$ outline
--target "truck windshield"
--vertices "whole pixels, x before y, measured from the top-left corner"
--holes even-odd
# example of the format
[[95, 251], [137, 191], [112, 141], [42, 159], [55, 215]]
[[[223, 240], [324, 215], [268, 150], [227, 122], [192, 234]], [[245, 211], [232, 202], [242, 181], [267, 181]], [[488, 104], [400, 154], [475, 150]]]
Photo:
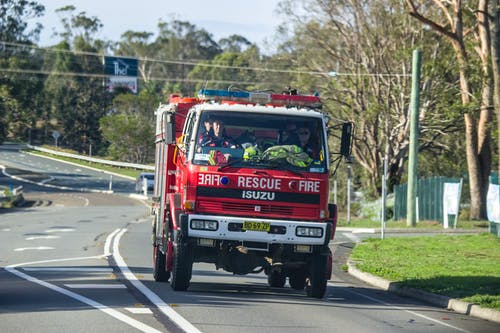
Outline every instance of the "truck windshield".
[[231, 166], [270, 169], [286, 169], [295, 171], [323, 173], [327, 171], [322, 119], [317, 117], [295, 116], [242, 112], [204, 111], [201, 115], [194, 148], [193, 163], [201, 165], [215, 165], [225, 168]]

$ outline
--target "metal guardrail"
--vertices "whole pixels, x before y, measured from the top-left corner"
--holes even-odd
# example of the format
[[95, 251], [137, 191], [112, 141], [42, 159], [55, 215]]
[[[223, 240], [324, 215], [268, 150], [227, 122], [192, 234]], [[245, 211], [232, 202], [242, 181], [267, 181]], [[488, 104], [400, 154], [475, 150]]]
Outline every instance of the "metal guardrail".
[[143, 170], [154, 170], [154, 166], [153, 166], [123, 162], [120, 162], [101, 159], [74, 154], [63, 152], [35, 146], [27, 145], [28, 148], [39, 151], [59, 156], [67, 157], [86, 161], [96, 163], [109, 165], [119, 167], [129, 168]]

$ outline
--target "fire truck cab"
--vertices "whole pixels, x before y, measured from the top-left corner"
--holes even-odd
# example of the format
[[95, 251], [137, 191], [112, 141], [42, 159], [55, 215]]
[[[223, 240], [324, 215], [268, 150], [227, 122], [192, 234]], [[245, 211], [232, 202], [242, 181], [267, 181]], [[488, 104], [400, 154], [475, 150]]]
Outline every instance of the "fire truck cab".
[[[286, 280], [293, 289], [306, 291], [309, 296], [323, 298], [332, 268], [332, 256], [328, 245], [334, 235], [336, 224], [336, 207], [328, 202], [329, 197], [330, 155], [328, 151], [327, 118], [319, 109], [321, 102], [317, 96], [257, 93], [203, 89], [197, 98], [170, 97], [170, 104], [161, 104], [157, 111], [155, 173], [155, 184], [152, 209], [154, 278], [158, 281], [169, 281], [174, 290], [187, 290], [191, 281], [193, 262], [213, 263], [215, 267], [239, 275], [264, 272], [271, 287], [285, 287]], [[345, 125], [342, 146], [344, 155], [349, 154], [351, 127]]]

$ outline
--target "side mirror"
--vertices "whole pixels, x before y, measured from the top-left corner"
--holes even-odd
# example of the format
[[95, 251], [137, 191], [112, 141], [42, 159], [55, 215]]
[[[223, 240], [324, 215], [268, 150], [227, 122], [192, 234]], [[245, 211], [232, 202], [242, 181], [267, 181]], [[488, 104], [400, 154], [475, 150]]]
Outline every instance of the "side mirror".
[[347, 122], [342, 124], [342, 132], [340, 150], [340, 154], [348, 159], [351, 155], [351, 151], [353, 134], [352, 136], [353, 123]]
[[163, 115], [163, 124], [165, 139], [165, 143], [168, 144], [172, 144], [176, 142], [175, 139], [175, 114], [171, 112], [165, 112]]

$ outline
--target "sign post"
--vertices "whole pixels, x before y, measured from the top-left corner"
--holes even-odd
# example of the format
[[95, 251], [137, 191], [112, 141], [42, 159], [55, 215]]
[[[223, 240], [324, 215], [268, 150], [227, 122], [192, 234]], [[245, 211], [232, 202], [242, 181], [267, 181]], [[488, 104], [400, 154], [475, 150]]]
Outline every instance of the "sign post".
[[58, 146], [58, 140], [60, 136], [60, 132], [59, 132], [56, 130], [55, 129], [52, 133], [52, 137], [54, 138], [55, 142], [56, 149]]

